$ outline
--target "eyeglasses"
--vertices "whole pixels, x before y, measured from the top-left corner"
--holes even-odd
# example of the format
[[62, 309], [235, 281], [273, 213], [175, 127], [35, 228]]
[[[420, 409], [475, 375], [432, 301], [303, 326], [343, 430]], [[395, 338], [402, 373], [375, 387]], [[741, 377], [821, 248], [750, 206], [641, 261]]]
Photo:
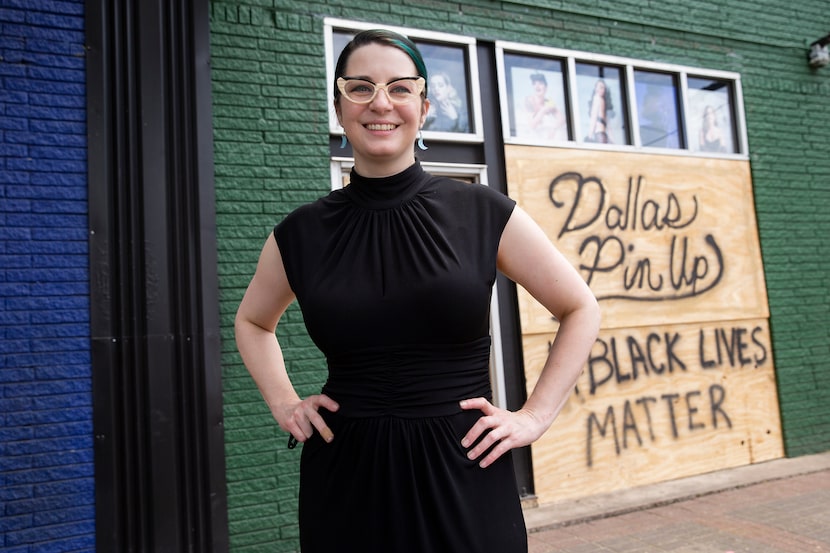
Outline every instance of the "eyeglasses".
[[417, 77], [405, 77], [393, 80], [384, 84], [379, 84], [357, 77], [341, 77], [337, 79], [337, 87], [346, 99], [356, 104], [368, 104], [374, 100], [379, 90], [384, 90], [390, 101], [395, 104], [404, 104], [412, 102], [419, 98], [425, 87], [425, 79], [420, 76]]

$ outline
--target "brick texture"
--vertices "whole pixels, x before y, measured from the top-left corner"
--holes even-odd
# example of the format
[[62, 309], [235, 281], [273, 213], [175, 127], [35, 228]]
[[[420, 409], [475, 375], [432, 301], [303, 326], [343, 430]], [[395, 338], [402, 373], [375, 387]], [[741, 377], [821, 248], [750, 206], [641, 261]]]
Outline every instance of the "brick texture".
[[[223, 337], [223, 382], [229, 519], [232, 550], [280, 552], [296, 550], [296, 508], [299, 450], [286, 449], [287, 436], [278, 428], [237, 354], [232, 327], [234, 314], [255, 267], [259, 252], [274, 225], [290, 210], [323, 194], [329, 186], [327, 118], [325, 92], [319, 85], [325, 81], [324, 48], [316, 19], [254, 4], [212, 4], [211, 47], [212, 51], [215, 178], [217, 202], [217, 225]], [[300, 394], [307, 395], [318, 390], [322, 382], [324, 361], [305, 333], [300, 311], [292, 306], [280, 326], [281, 339], [288, 350], [288, 368]]]
[[85, 94], [83, 0], [0, 0], [0, 390], [0, 550], [18, 552], [49, 551], [94, 551], [94, 507], [87, 239]]
[[830, 472], [825, 470], [781, 479], [775, 479], [670, 503], [643, 510], [634, 510], [620, 515], [532, 533], [529, 537], [529, 553], [591, 553], [599, 551], [612, 551], [620, 553], [712, 552], [795, 553], [827, 551], [830, 546], [830, 519], [826, 506], [830, 498]]
[[[830, 123], [826, 101], [830, 87], [830, 68], [811, 70], [806, 63], [807, 44], [827, 33], [826, 1], [812, 0], [784, 5], [774, 0], [670, 0], [649, 3], [635, 0], [613, 2], [540, 0], [438, 2], [434, 0], [370, 1], [333, 1], [246, 0], [210, 3], [219, 253], [224, 345], [223, 354], [230, 531], [233, 551], [295, 551], [298, 450], [290, 451], [239, 359], [232, 337], [232, 317], [254, 268], [261, 245], [275, 223], [293, 207], [324, 194], [329, 187], [327, 117], [323, 20], [326, 16], [466, 35], [485, 41], [504, 40], [741, 73], [758, 221], [768, 289], [773, 343], [787, 452], [791, 457], [830, 449], [830, 286], [826, 275], [830, 273], [830, 157], [827, 153]], [[301, 394], [316, 392], [324, 377], [323, 360], [306, 337], [299, 311], [292, 309], [280, 329], [291, 374]]]

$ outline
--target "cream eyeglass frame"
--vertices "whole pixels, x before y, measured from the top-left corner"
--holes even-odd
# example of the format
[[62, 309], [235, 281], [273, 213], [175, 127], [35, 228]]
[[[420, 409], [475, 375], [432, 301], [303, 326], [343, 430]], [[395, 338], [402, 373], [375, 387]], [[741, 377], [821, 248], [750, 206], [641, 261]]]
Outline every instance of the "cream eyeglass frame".
[[[376, 97], [379, 90], [383, 90], [386, 94], [391, 103], [399, 105], [410, 103], [421, 97], [426, 85], [425, 79], [420, 76], [415, 77], [403, 77], [384, 83], [375, 83], [367, 79], [358, 77], [339, 77], [336, 82], [338, 89], [344, 97], [351, 102], [357, 104], [367, 104], [372, 102]], [[357, 100], [351, 97], [346, 90], [348, 83], [358, 81], [372, 86], [373, 90], [372, 94], [368, 99], [362, 100]], [[412, 81], [415, 85], [414, 93], [402, 100], [395, 98], [394, 94], [390, 94], [389, 90], [389, 86], [402, 81]]]

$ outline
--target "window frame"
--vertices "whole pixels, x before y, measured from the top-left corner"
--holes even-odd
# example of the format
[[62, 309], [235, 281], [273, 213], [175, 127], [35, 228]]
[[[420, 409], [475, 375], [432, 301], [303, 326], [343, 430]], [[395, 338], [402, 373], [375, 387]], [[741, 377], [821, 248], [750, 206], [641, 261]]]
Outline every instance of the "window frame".
[[[379, 24], [330, 18], [325, 18], [324, 25], [327, 83], [333, 83], [335, 67], [339, 52], [334, 52], [334, 33], [339, 32], [358, 32], [364, 30], [379, 28], [387, 29], [403, 34], [415, 42], [423, 51], [431, 47], [443, 47], [460, 50], [463, 56], [464, 74], [464, 95], [466, 99], [467, 119], [472, 128], [469, 132], [454, 132], [423, 130], [422, 135], [425, 140], [462, 143], [480, 143], [484, 141], [482, 108], [479, 84], [478, 58], [476, 50], [477, 40], [472, 37]], [[331, 135], [342, 136], [343, 130], [338, 123], [333, 106], [333, 90], [327, 86], [327, 95], [329, 110], [329, 131]], [[431, 73], [429, 63], [430, 58], [422, 52], [428, 65], [428, 73]]]
[[[748, 159], [749, 150], [741, 82], [741, 77], [739, 73], [651, 61], [507, 41], [495, 41], [495, 47], [502, 129], [505, 144], [510, 144], [621, 151], [638, 151], [661, 154]], [[568, 77], [565, 81], [567, 89], [568, 124], [572, 131], [573, 139], [554, 143], [533, 141], [511, 136], [506, 68], [504, 59], [505, 53], [556, 59], [566, 61], [568, 69]], [[626, 120], [629, 144], [599, 144], [585, 141], [581, 131], [584, 127], [578, 108], [576, 63], [618, 67], [624, 71], [622, 97], [626, 105], [619, 108]], [[636, 105], [634, 72], [639, 70], [672, 75], [677, 87], [678, 104], [676, 108], [679, 117], [682, 147], [672, 148], [643, 146], [639, 132], [640, 120]], [[733, 143], [733, 151], [718, 153], [702, 151], [695, 148], [698, 124], [689, 120], [689, 115], [695, 111], [689, 107], [688, 78], [708, 79], [728, 82], [731, 86], [729, 95]]]

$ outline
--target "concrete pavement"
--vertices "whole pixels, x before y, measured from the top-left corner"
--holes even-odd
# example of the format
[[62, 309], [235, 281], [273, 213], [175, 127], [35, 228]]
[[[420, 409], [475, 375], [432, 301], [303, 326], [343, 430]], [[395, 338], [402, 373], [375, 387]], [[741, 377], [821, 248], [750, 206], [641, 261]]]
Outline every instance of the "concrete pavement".
[[830, 452], [822, 454], [772, 461], [579, 500], [561, 502], [525, 510], [530, 553], [731, 553], [785, 553], [830, 552]]

